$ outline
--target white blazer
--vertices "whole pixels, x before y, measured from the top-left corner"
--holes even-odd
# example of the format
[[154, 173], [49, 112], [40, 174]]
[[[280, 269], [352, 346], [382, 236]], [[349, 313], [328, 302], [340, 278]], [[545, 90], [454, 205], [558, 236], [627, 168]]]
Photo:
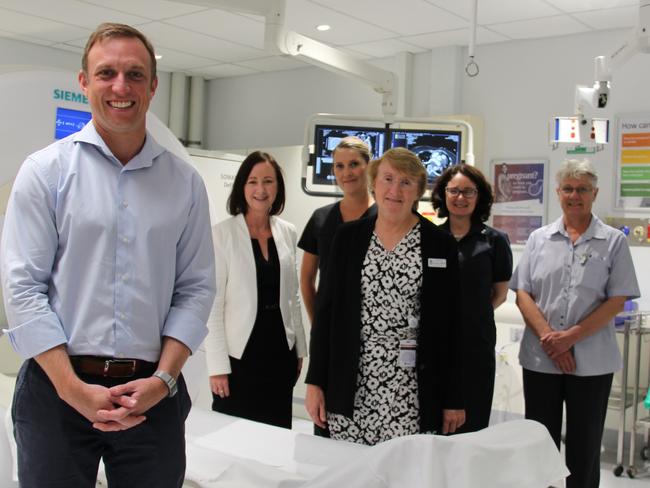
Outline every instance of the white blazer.
[[[257, 280], [255, 260], [251, 243], [251, 238], [243, 214], [238, 214], [212, 227], [215, 257], [217, 293], [207, 325], [209, 330], [205, 343], [208, 371], [209, 375], [229, 374], [231, 370], [228, 355], [240, 360], [253, 328], [257, 313]], [[296, 250], [297, 234], [294, 225], [272, 215], [270, 219], [271, 230], [277, 250], [280, 266], [280, 285], [279, 304], [289, 348], [295, 347], [298, 357], [304, 357], [308, 354], [304, 332], [298, 291], [299, 285], [296, 264]]]

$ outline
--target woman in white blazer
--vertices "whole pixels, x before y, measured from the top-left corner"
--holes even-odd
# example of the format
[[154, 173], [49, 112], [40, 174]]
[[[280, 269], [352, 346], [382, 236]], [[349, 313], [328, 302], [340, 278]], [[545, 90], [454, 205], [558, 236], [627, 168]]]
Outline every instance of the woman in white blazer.
[[273, 425], [291, 428], [291, 409], [293, 388], [298, 377], [307, 349], [300, 308], [296, 267], [296, 231], [293, 225], [277, 217], [284, 207], [285, 189], [280, 167], [271, 155], [256, 150], [244, 160], [235, 178], [227, 206], [232, 217], [216, 225], [213, 230], [217, 276], [217, 294], [208, 324], [209, 334], [206, 340], [208, 371], [213, 398], [212, 410]]

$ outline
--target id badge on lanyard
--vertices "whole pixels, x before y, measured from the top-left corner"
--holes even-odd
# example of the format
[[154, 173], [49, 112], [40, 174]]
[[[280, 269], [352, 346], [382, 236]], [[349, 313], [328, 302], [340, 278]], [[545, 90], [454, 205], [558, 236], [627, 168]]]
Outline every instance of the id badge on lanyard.
[[399, 363], [400, 367], [409, 368], [414, 368], [416, 365], [417, 343], [417, 338], [418, 320], [412, 316], [408, 316], [407, 338], [400, 341]]

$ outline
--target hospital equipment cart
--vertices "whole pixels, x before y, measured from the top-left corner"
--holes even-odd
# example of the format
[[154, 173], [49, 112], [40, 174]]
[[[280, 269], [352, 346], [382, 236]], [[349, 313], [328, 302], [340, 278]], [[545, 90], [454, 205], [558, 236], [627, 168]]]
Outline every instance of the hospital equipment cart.
[[[645, 390], [641, 391], [640, 380], [642, 336], [650, 334], [650, 329], [647, 318], [650, 314], [648, 311], [636, 311], [634, 312], [623, 312], [618, 316], [624, 320], [623, 327], [617, 327], [617, 333], [623, 334], [623, 366], [621, 386], [621, 392], [613, 391], [610, 397], [610, 407], [619, 408], [619, 417], [616, 466], [613, 471], [616, 476], [620, 476], [624, 469], [623, 465], [626, 424], [626, 409], [632, 407], [633, 422], [630, 434], [629, 461], [626, 472], [630, 478], [634, 478], [638, 472], [635, 466], [636, 431], [644, 427], [644, 446], [641, 451], [641, 458], [648, 459], [648, 428], [650, 428], [650, 418], [638, 418], [637, 412], [639, 403], [644, 400]], [[632, 386], [628, 388], [628, 374], [630, 366], [630, 337], [636, 337], [635, 344], [636, 352], [632, 369]]]

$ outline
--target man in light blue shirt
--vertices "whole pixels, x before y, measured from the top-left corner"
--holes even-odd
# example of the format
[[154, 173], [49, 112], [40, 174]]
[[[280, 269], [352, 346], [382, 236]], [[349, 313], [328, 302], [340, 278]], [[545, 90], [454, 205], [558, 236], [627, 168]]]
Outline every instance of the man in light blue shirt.
[[88, 40], [78, 81], [91, 106], [92, 122], [79, 132], [27, 157], [16, 178], [6, 215], [2, 243], [2, 282], [9, 325], [8, 337], [16, 351], [26, 359], [17, 378], [13, 414], [21, 487], [73, 486], [94, 488], [99, 460], [103, 458], [110, 486], [181, 487], [185, 471], [184, 422], [191, 404], [180, 371], [188, 356], [199, 346], [208, 331], [205, 324], [215, 295], [214, 266], [206, 190], [196, 170], [157, 144], [145, 129], [145, 116], [157, 85], [154, 49], [141, 32], [122, 24], [102, 24]]
[[557, 174], [557, 192], [564, 215], [556, 221], [532, 233], [509, 285], [517, 294], [517, 302], [527, 326], [521, 344], [519, 357], [523, 370], [526, 417], [544, 423], [559, 448], [564, 404], [566, 407], [566, 461], [571, 474], [567, 480], [567, 488], [598, 488], [600, 472], [600, 446], [613, 373], [623, 367], [615, 336], [614, 316], [623, 309], [625, 299], [638, 297], [640, 293], [629, 248], [624, 234], [604, 223], [590, 211], [598, 192], [596, 172], [589, 161], [568, 160]]

